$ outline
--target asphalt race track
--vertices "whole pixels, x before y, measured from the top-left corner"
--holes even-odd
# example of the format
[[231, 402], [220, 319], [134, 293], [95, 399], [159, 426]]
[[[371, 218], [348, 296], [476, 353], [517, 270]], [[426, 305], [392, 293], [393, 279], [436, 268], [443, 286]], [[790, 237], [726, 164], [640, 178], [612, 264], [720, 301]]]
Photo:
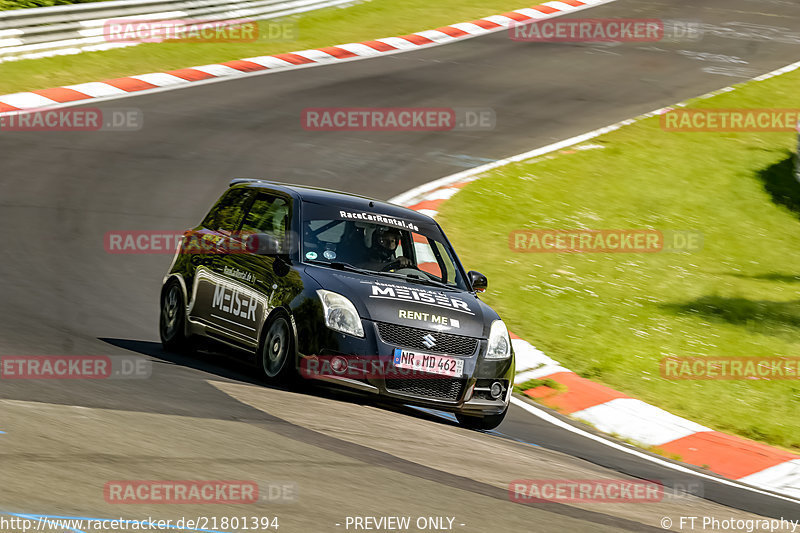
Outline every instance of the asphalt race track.
[[[7, 381], [0, 383], [0, 472], [0, 511], [90, 517], [279, 516], [282, 532], [345, 531], [345, 516], [452, 516], [457, 531], [662, 531], [661, 518], [689, 516], [800, 518], [799, 503], [703, 479], [703, 497], [669, 495], [657, 504], [519, 504], [508, 501], [508, 484], [514, 479], [660, 479], [668, 485], [687, 482], [688, 477], [577, 436], [515, 408], [494, 435], [471, 432], [435, 415], [369, 404], [362, 398], [321, 390], [299, 393], [265, 387], [251, 380], [252, 368], [221, 355], [202, 353], [195, 360], [168, 354], [158, 344], [158, 292], [171, 258], [167, 255], [115, 255], [104, 252], [103, 235], [112, 230], [183, 230], [196, 224], [233, 176], [268, 177], [388, 198], [430, 180], [579, 134], [762, 74], [800, 59], [800, 4], [787, 0], [622, 0], [585, 11], [579, 16], [662, 18], [702, 22], [709, 31], [698, 41], [618, 44], [556, 44], [512, 42], [505, 32], [404, 54], [264, 75], [105, 102], [91, 107], [141, 109], [145, 122], [140, 132], [94, 133], [0, 133], [0, 224], [5, 252], [0, 263], [0, 353], [20, 355], [146, 355], [154, 361], [150, 380]], [[126, 479], [245, 479], [294, 482], [300, 492], [296, 503], [240, 505], [114, 505], [103, 500], [105, 482]], [[305, 107], [477, 107], [494, 109], [497, 127], [483, 131], [382, 133], [313, 132], [302, 129], [299, 116]]]

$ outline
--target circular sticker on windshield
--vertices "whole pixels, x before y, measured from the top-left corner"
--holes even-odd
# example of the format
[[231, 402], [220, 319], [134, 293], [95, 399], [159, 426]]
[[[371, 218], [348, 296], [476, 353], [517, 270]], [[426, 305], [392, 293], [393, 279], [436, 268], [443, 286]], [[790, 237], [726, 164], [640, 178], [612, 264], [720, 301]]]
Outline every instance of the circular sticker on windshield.
[[316, 259], [318, 257], [317, 253], [313, 251], [309, 251], [305, 255], [307, 259], [312, 260]]
[[330, 260], [332, 260], [336, 258], [336, 254], [334, 251], [330, 250], [327, 250], [323, 252], [323, 256], [327, 259]]

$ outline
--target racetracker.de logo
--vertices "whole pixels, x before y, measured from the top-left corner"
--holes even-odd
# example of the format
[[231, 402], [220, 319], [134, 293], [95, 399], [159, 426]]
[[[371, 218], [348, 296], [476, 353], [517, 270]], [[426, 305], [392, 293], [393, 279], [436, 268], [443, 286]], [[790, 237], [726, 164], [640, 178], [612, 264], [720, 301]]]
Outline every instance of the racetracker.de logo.
[[662, 40], [665, 34], [664, 29], [664, 22], [660, 19], [565, 19], [558, 18], [531, 22], [518, 22], [509, 26], [509, 34], [511, 39], [515, 41], [532, 42], [653, 42]]
[[444, 131], [493, 130], [496, 123], [495, 111], [490, 108], [449, 108], [445, 107], [431, 108], [345, 108], [306, 108], [301, 113], [301, 125], [305, 130], [314, 131]]
[[703, 234], [693, 230], [670, 230], [630, 229], [617, 230], [597, 229], [539, 229], [535, 230], [522, 229], [509, 232], [509, 247], [512, 251], [520, 253], [647, 253], [670, 252], [697, 252], [703, 247]]
[[[104, 247], [106, 252], [112, 254], [174, 254], [177, 250], [182, 254], [194, 255], [211, 254], [240, 254], [255, 253], [274, 243], [269, 243], [263, 234], [244, 232], [235, 232], [225, 235], [205, 230], [196, 231], [190, 230], [182, 232], [172, 231], [144, 231], [124, 230], [122, 231], [108, 231], [104, 236]], [[271, 251], [277, 252], [289, 246], [288, 240], [275, 244], [279, 248]]]
[[660, 483], [649, 481], [566, 479], [541, 479], [539, 480], [514, 480], [509, 485], [509, 497], [512, 502], [520, 503], [541, 502], [585, 503], [637, 503], [660, 502], [663, 497], [663, 487]]
[[70, 108], [68, 109], [55, 109], [43, 110], [35, 109], [6, 113], [0, 116], [0, 132], [23, 132], [38, 131], [61, 132], [90, 132], [137, 131], [143, 128], [143, 113], [141, 109], [135, 108], [112, 108], [108, 109], [90, 108]]
[[753, 108], [723, 109], [703, 108], [705, 109], [671, 109], [660, 115], [660, 125], [663, 131], [676, 132], [682, 131], [691, 132], [743, 132], [754, 131], [777, 132], [795, 132], [800, 118], [800, 109], [757, 109]]
[[150, 377], [152, 373], [152, 364], [150, 360], [140, 356], [0, 356], [0, 378], [5, 379], [134, 379], [145, 379]]
[[159, 43], [166, 40], [179, 39], [189, 42], [251, 42], [259, 39], [259, 27], [256, 21], [243, 19], [233, 20], [186, 20], [182, 19], [162, 20], [118, 19], [110, 19], [105, 22], [103, 29], [103, 36], [106, 41], [118, 43]]
[[104, 498], [107, 503], [116, 504], [139, 504], [143, 503], [160, 504], [249, 504], [259, 502], [259, 485], [254, 481], [234, 480], [122, 480], [106, 482], [104, 486]]
[[451, 378], [456, 374], [461, 374], [457, 370], [458, 361], [454, 358], [432, 354], [410, 354], [398, 349], [398, 353], [393, 356], [363, 355], [331, 355], [307, 356], [301, 359], [299, 375], [307, 379], [345, 378], [361, 380], [368, 379], [421, 379], [426, 380]]
[[682, 357], [675, 356], [663, 358], [660, 362], [660, 370], [663, 378], [673, 380], [800, 380], [800, 357], [694, 357], [690, 356]]

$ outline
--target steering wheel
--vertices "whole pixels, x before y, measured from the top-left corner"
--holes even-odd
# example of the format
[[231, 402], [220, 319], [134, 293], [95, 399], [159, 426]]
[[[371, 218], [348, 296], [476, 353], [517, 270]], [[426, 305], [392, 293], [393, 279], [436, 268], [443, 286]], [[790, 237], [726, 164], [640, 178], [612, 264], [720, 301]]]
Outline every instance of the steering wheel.
[[402, 259], [397, 259], [387, 264], [383, 267], [382, 267], [380, 271], [382, 272], [386, 272], [390, 271], [395, 270], [398, 268], [402, 267], [401, 260]]

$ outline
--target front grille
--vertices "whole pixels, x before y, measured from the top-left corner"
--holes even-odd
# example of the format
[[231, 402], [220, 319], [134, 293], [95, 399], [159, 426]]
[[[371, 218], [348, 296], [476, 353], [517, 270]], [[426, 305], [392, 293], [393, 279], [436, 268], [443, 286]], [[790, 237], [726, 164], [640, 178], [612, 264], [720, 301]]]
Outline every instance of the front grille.
[[[381, 338], [385, 343], [402, 347], [417, 349], [427, 352], [457, 355], [472, 355], [476, 350], [480, 339], [429, 330], [381, 322], [378, 322], [378, 329]], [[429, 348], [424, 342], [425, 335], [431, 335], [435, 341], [435, 346]]]
[[460, 396], [463, 386], [463, 380], [450, 379], [444, 378], [434, 378], [430, 379], [387, 379], [385, 383], [387, 390], [400, 394], [443, 400], [456, 401]]

